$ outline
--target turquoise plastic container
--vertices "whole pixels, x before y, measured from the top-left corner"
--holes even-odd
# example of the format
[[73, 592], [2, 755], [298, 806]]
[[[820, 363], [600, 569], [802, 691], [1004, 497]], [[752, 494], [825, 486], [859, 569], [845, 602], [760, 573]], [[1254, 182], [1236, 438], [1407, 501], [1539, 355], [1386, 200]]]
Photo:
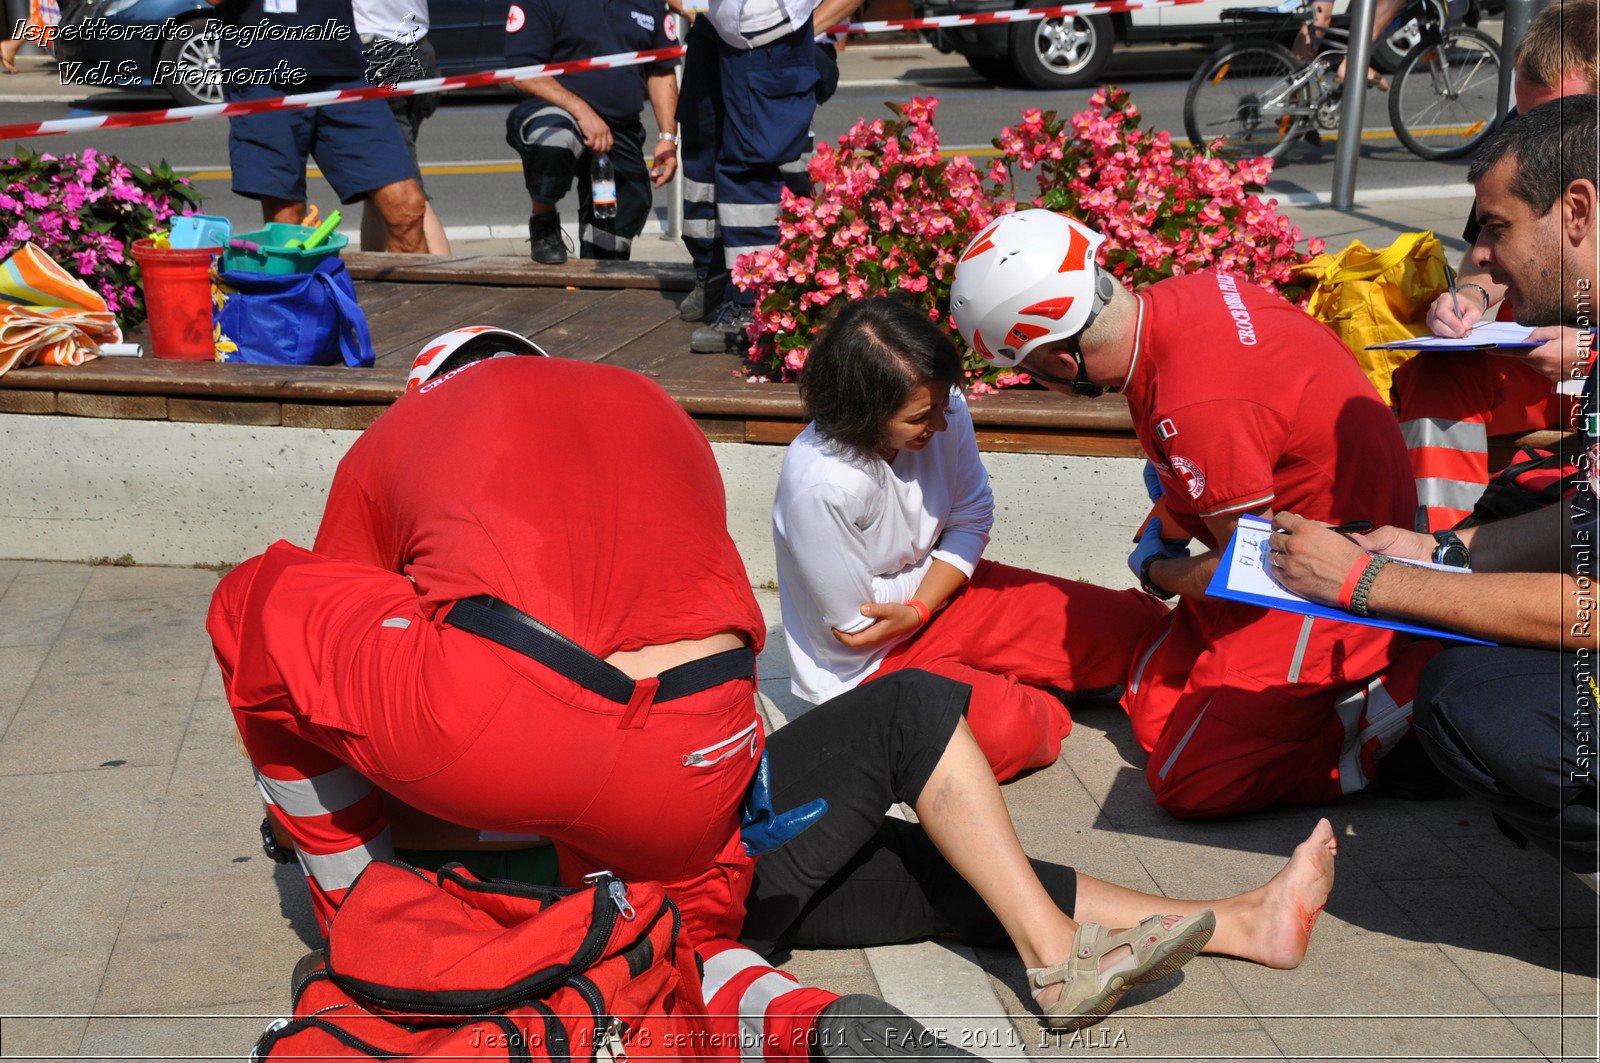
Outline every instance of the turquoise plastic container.
[[348, 243], [348, 238], [336, 233], [329, 235], [325, 241], [311, 250], [287, 247], [288, 242], [295, 239], [304, 240], [315, 231], [314, 227], [281, 223], [269, 223], [264, 229], [235, 234], [234, 239], [249, 241], [260, 245], [260, 251], [247, 251], [229, 248], [224, 257], [224, 269], [268, 274], [285, 275], [309, 273], [323, 260], [340, 254]]

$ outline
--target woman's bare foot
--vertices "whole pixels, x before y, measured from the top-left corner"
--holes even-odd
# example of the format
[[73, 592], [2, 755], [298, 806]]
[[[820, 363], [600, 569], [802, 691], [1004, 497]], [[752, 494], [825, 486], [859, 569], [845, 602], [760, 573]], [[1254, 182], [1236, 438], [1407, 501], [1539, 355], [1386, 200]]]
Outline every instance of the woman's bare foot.
[[1337, 841], [1329, 820], [1321, 819], [1308, 838], [1297, 847], [1286, 865], [1263, 886], [1215, 905], [1219, 926], [1206, 952], [1230, 955], [1277, 969], [1293, 969], [1301, 963], [1308, 946], [1310, 934], [1333, 886]]

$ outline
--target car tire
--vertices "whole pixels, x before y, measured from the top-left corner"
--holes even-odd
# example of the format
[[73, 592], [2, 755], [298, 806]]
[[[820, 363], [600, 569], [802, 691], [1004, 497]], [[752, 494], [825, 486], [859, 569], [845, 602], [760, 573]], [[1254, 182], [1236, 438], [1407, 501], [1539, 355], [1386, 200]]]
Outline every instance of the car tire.
[[1015, 81], [1016, 73], [1008, 56], [978, 56], [966, 55], [965, 59], [970, 68], [985, 79], [997, 85], [1007, 85]]
[[1081, 87], [1095, 83], [1109, 61], [1115, 42], [1112, 21], [1107, 15], [1079, 15], [1066, 18], [1025, 21], [1013, 24], [1010, 31], [1010, 59], [1017, 76], [1032, 87], [1043, 89], [1067, 89]]
[[1373, 45], [1371, 56], [1371, 66], [1384, 75], [1391, 75], [1397, 72], [1403, 59], [1421, 39], [1421, 32], [1417, 25], [1416, 20], [1412, 20]]
[[[205, 22], [198, 18], [181, 24], [176, 32], [162, 46], [158, 55], [158, 62], [172, 64], [186, 74], [197, 67], [220, 71], [219, 40], [216, 35], [204, 33]], [[186, 76], [183, 80], [166, 82], [159, 87], [169, 94], [179, 106], [219, 104], [225, 101], [220, 80], [213, 84], [205, 84], [188, 80]]]

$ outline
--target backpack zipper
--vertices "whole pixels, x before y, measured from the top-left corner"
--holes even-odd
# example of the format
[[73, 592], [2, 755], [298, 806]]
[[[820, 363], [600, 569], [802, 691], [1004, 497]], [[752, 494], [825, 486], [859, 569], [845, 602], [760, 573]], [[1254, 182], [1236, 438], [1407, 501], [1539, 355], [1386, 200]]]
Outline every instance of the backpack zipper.
[[406, 1052], [389, 1052], [361, 1039], [334, 1024], [318, 1018], [308, 1017], [268, 1029], [252, 1051], [253, 1059], [269, 1053], [278, 1040], [308, 1028], [319, 1028], [347, 1047], [370, 1057], [387, 1061], [405, 1058]]
[[623, 913], [609, 887], [616, 881], [609, 871], [595, 874], [595, 910], [590, 930], [579, 952], [559, 970], [529, 985], [516, 988], [496, 997], [474, 1001], [469, 1005], [451, 1006], [426, 1001], [435, 994], [419, 993], [419, 999], [400, 999], [380, 995], [386, 987], [369, 988], [366, 984], [332, 973], [333, 981], [353, 996], [384, 1009], [401, 1012], [449, 1015], [460, 1014], [465, 1015], [498, 1010], [523, 1000], [542, 996], [564, 984], [577, 972], [586, 970], [598, 960], [608, 941], [617, 919]]
[[[508, 1058], [523, 1063], [531, 1063], [531, 1053], [526, 1034], [507, 1016], [486, 1015], [478, 1017], [478, 1021], [486, 1021], [499, 1026], [505, 1031], [507, 1038]], [[548, 1039], [548, 1023], [546, 1033]]]
[[597, 1054], [601, 1045], [606, 1042], [616, 1020], [606, 1012], [604, 999], [598, 987], [589, 979], [583, 976], [576, 976], [567, 983], [583, 997], [590, 1010], [593, 1017], [594, 1028], [592, 1034], [592, 1043]]

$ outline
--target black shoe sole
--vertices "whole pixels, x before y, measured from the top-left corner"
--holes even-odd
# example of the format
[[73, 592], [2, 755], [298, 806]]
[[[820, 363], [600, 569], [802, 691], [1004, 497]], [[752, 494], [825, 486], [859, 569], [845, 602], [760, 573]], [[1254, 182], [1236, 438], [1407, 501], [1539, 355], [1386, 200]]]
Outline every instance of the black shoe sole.
[[811, 1061], [931, 1059], [974, 1060], [979, 1057], [949, 1044], [921, 1023], [881, 1000], [864, 994], [853, 994], [841, 998], [828, 1005], [819, 1013], [814, 1027], [810, 1055]]

